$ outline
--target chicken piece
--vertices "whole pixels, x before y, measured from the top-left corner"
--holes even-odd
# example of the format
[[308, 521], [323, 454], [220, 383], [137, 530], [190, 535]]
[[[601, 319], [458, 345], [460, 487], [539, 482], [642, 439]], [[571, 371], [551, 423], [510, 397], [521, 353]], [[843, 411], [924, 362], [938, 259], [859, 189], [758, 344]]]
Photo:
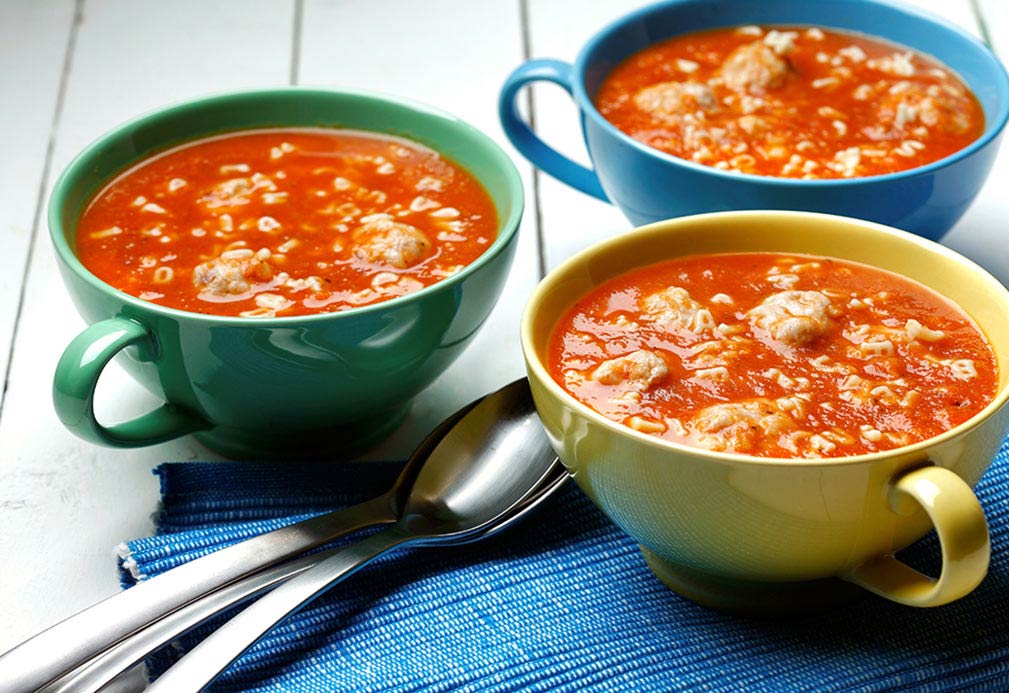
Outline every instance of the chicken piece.
[[658, 353], [647, 350], [637, 350], [627, 355], [602, 362], [595, 370], [592, 375], [592, 379], [605, 385], [624, 385], [631, 390], [641, 392], [648, 390], [651, 386], [668, 375], [668, 368], [664, 358]]
[[355, 245], [353, 252], [359, 258], [369, 262], [382, 264], [402, 269], [415, 264], [427, 255], [432, 244], [425, 234], [411, 225], [394, 221], [387, 215], [365, 221], [353, 234]]
[[710, 311], [692, 298], [685, 289], [678, 287], [670, 287], [644, 298], [641, 306], [646, 318], [660, 325], [666, 329], [685, 329], [697, 334], [707, 331], [714, 331], [717, 327]]
[[251, 284], [269, 282], [273, 277], [273, 269], [268, 261], [271, 256], [271, 250], [264, 248], [255, 253], [250, 249], [242, 248], [223, 252], [218, 258], [197, 265], [193, 272], [193, 284], [203, 292], [218, 297], [236, 296], [244, 294], [249, 290]]
[[638, 91], [634, 98], [637, 107], [658, 119], [668, 123], [676, 123], [682, 115], [699, 111], [709, 111], [717, 108], [717, 101], [709, 85], [696, 82], [678, 82], [672, 81], [651, 85]]
[[745, 453], [754, 451], [764, 439], [775, 444], [780, 435], [793, 431], [797, 428], [793, 420], [779, 408], [773, 400], [762, 398], [735, 403], [718, 404], [701, 409], [688, 424], [691, 441], [705, 449]]
[[787, 60], [777, 54], [770, 46], [758, 41], [740, 46], [729, 54], [720, 69], [719, 74], [728, 88], [741, 93], [761, 94], [782, 84], [791, 69]]
[[806, 346], [828, 331], [831, 325], [831, 313], [836, 312], [829, 298], [819, 291], [785, 291], [773, 294], [747, 313], [751, 325], [768, 332], [773, 339], [792, 346]]

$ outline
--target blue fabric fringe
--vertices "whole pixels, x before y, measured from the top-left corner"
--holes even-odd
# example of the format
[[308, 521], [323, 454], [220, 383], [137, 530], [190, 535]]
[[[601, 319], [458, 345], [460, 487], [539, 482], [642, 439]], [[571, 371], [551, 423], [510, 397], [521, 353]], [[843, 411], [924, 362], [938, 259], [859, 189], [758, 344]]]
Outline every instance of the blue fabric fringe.
[[[1007, 691], [1009, 687], [1009, 447], [1004, 447], [976, 490], [989, 520], [993, 556], [988, 577], [973, 594], [937, 610], [901, 607], [871, 596], [845, 608], [799, 621], [757, 621], [717, 614], [676, 596], [653, 577], [633, 541], [610, 523], [573, 485], [520, 526], [478, 544], [401, 551], [380, 558], [295, 615], [243, 656], [212, 686], [214, 691], [664, 691], [689, 689], [711, 691]], [[314, 514], [378, 495], [392, 483], [399, 466], [391, 463], [276, 465], [237, 463], [173, 463], [158, 467], [164, 501], [155, 536], [128, 542], [129, 555], [141, 577], [152, 576], [218, 548]], [[215, 620], [148, 659], [149, 672], [156, 676], [220, 622]], [[931, 534], [901, 555], [921, 565], [939, 552]], [[121, 570], [124, 587], [135, 582], [129, 571]]]

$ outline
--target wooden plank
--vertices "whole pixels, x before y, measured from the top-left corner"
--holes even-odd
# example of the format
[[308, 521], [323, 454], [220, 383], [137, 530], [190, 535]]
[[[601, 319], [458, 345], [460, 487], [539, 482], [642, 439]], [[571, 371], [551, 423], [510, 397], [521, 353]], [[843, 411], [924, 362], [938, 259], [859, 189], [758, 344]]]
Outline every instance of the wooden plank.
[[[524, 178], [527, 201], [516, 257], [503, 297], [471, 345], [443, 376], [418, 396], [404, 425], [384, 444], [365, 454], [369, 459], [401, 459], [413, 449], [425, 433], [455, 409], [525, 373], [518, 340], [518, 323], [525, 300], [539, 279], [531, 168], [512, 150], [500, 128], [496, 112], [497, 94], [505, 75], [522, 61], [522, 36], [518, 4], [489, 1], [435, 0], [423, 3], [405, 3], [394, 0], [371, 1], [365, 13], [357, 4], [317, 0], [306, 0], [299, 83], [361, 89], [397, 95], [426, 103], [457, 115], [488, 134], [508, 151]], [[385, 47], [382, 36], [395, 36], [395, 49]], [[340, 27], [340, 40], [334, 40], [333, 27]]]
[[[135, 451], [99, 449], [73, 438], [56, 419], [50, 400], [52, 370], [63, 348], [84, 326], [58, 280], [55, 260], [44, 229], [31, 259], [25, 303], [14, 351], [7, 401], [0, 429], [4, 484], [0, 486], [0, 555], [8, 557], [0, 598], [4, 627], [0, 631], [0, 652], [30, 634], [118, 589], [113, 549], [120, 540], [150, 533], [150, 514], [156, 509], [158, 488], [149, 470], [164, 459], [190, 459], [207, 453], [191, 440]], [[146, 110], [209, 92], [287, 82], [292, 38], [292, 5], [271, 0], [229, 0], [208, 4], [200, 0], [156, 1], [106, 0], [86, 4], [74, 54], [48, 185], [76, 152], [104, 131]], [[137, 414], [153, 401], [117, 368], [110, 368], [99, 391], [99, 414], [112, 421]], [[53, 29], [40, 24], [19, 50]]]
[[[540, 175], [540, 203], [548, 266], [552, 267], [586, 246], [629, 228], [631, 224], [614, 208], [573, 190], [546, 175]], [[550, 0], [530, 0], [530, 28], [533, 57], [553, 57], [572, 62], [584, 44], [600, 29], [620, 17], [650, 2], [625, 3], [618, 0], [588, 0], [575, 4]], [[554, 85], [537, 85], [533, 87], [536, 129], [544, 140], [584, 164], [587, 160], [576, 109], [568, 95]], [[955, 229], [950, 235], [951, 244], [979, 259], [984, 257], [981, 247], [993, 239], [989, 232], [976, 233], [979, 225], [989, 230], [990, 214], [976, 215], [972, 209], [965, 230]], [[969, 0], [917, 0], [912, 3], [963, 26], [976, 35], [979, 31]]]
[[43, 183], [49, 143], [74, 12], [74, 0], [40, 3], [31, 0], [15, 0], [0, 4], [0, 93], [7, 95], [3, 108], [3, 157], [0, 164], [0, 247], [4, 249], [0, 256], [0, 400], [5, 379], [30, 245], [40, 206], [40, 188]]

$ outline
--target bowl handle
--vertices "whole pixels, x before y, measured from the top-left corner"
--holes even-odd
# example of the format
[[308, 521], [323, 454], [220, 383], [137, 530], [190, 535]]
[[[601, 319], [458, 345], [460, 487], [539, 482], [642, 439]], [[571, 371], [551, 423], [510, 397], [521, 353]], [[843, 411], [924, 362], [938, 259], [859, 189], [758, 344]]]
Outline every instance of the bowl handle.
[[896, 480], [889, 493], [890, 507], [900, 515], [909, 515], [917, 504], [927, 513], [938, 535], [942, 556], [941, 572], [938, 578], [926, 576], [890, 555], [875, 558], [857, 567], [843, 578], [887, 599], [910, 606], [927, 607], [939, 606], [963, 597], [974, 589], [986, 575], [989, 563], [990, 549], [988, 529], [982, 509], [970, 486], [952, 471], [941, 467], [929, 466], [901, 474]]
[[523, 64], [510, 74], [502, 88], [498, 105], [499, 117], [506, 135], [519, 152], [538, 168], [571, 187], [604, 201], [610, 202], [594, 171], [571, 160], [543, 142], [521, 118], [518, 108], [517, 97], [519, 92], [526, 84], [537, 81], [548, 81], [560, 86], [573, 96], [571, 80], [572, 66], [564, 62], [550, 59], [534, 59]]
[[128, 346], [135, 345], [140, 349], [142, 358], [149, 361], [156, 352], [156, 341], [143, 325], [131, 320], [115, 317], [91, 325], [75, 338], [64, 351], [56, 368], [53, 385], [53, 401], [58, 417], [71, 432], [89, 442], [116, 447], [137, 447], [155, 444], [212, 427], [205, 420], [171, 403], [167, 403], [156, 409], [130, 421], [107, 427], [96, 421], [94, 410], [94, 394], [99, 377], [107, 363], [120, 351]]

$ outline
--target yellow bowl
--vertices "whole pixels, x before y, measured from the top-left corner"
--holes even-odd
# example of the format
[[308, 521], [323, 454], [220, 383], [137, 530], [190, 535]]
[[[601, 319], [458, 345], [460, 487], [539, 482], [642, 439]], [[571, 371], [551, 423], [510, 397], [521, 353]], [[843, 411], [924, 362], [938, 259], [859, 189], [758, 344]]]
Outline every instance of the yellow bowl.
[[[652, 570], [670, 587], [695, 601], [720, 609], [767, 614], [830, 603], [852, 591], [849, 582], [898, 602], [915, 606], [937, 606], [966, 595], [983, 579], [988, 567], [989, 543], [983, 512], [971, 489], [990, 464], [1009, 427], [1009, 291], [977, 265], [942, 246], [895, 229], [856, 219], [801, 212], [748, 211], [707, 214], [654, 223], [590, 247], [551, 271], [531, 297], [522, 321], [522, 343], [535, 403], [554, 448], [581, 488], [611, 519], [639, 543]], [[826, 255], [868, 264], [910, 277], [955, 301], [982, 327], [995, 352], [1000, 373], [995, 400], [972, 419], [930, 440], [880, 453], [812, 461], [772, 459], [709, 451], [665, 441], [611, 421], [573, 398], [547, 373], [548, 340], [558, 318], [579, 298], [604, 281], [637, 267], [684, 255], [751, 251]], [[920, 574], [891, 555], [935, 527], [942, 546], [942, 570], [937, 579]]]

